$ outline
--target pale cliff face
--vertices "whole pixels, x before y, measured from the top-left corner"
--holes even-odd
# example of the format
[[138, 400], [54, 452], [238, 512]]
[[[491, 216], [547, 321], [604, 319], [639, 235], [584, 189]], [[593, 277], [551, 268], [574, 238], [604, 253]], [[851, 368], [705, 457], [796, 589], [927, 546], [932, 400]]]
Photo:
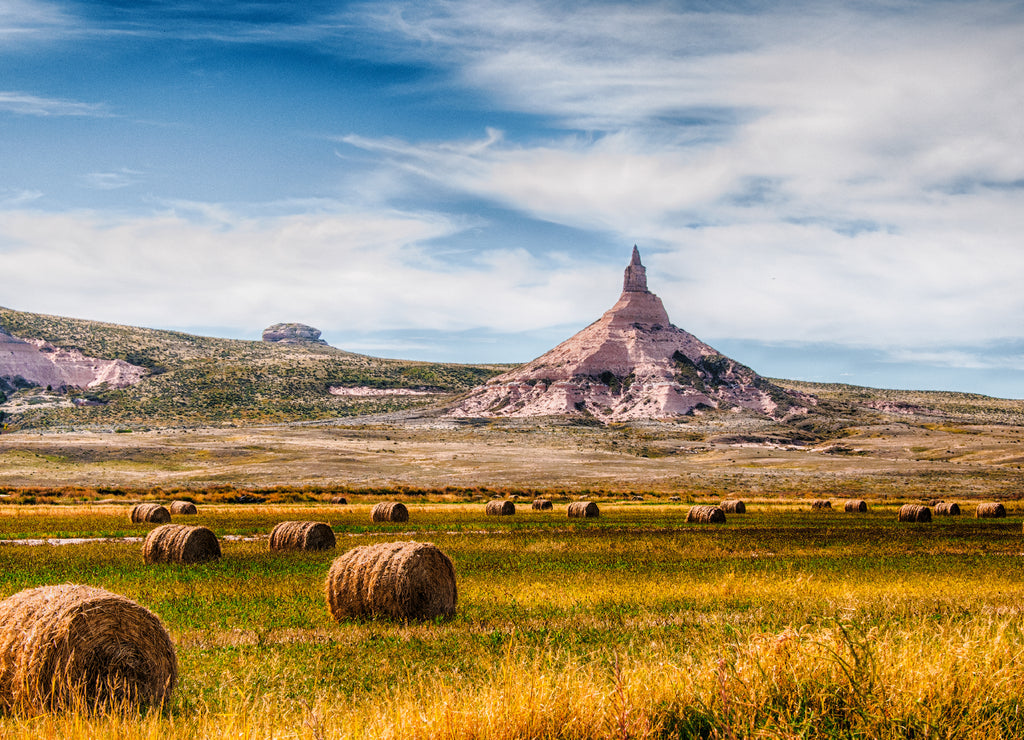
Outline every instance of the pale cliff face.
[[148, 371], [144, 368], [132, 365], [122, 360], [105, 360], [86, 357], [79, 351], [58, 348], [40, 339], [22, 340], [0, 330], [0, 378], [12, 379], [19, 377], [31, 384], [41, 386], [87, 388], [93, 388], [103, 384], [113, 388], [122, 388], [137, 383]]
[[604, 421], [670, 418], [708, 409], [746, 409], [776, 417], [805, 412], [810, 399], [791, 394], [766, 382], [750, 369], [726, 357], [691, 334], [672, 325], [660, 299], [646, 288], [646, 273], [635, 247], [633, 258], [624, 275], [624, 290], [616, 304], [593, 324], [525, 366], [495, 378], [471, 392], [448, 413], [455, 417], [492, 416], [520, 417], [588, 413]]

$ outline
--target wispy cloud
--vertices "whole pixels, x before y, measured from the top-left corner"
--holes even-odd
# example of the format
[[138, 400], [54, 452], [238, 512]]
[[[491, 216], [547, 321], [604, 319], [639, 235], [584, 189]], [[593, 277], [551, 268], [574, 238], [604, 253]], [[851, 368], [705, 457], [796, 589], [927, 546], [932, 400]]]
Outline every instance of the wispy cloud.
[[89, 103], [57, 98], [47, 98], [21, 92], [7, 91], [0, 91], [0, 110], [22, 115], [41, 116], [45, 117], [54, 116], [76, 116], [105, 118], [114, 116], [104, 103]]
[[88, 173], [81, 178], [87, 187], [99, 190], [116, 190], [132, 186], [138, 183], [144, 172], [123, 168], [117, 171]]

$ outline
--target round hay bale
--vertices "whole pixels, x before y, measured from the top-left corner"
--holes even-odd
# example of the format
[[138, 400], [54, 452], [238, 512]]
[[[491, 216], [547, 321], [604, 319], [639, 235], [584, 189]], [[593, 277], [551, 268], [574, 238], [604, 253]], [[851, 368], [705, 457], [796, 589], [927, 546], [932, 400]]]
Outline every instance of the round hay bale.
[[981, 503], [977, 506], [975, 518], [1006, 518], [1006, 512], [1004, 504], [996, 502]]
[[745, 503], [741, 500], [725, 500], [719, 505], [724, 513], [739, 514], [744, 514], [746, 511]]
[[179, 500], [171, 502], [169, 509], [170, 513], [176, 515], [197, 515], [197, 508], [193, 502]]
[[553, 505], [550, 500], [542, 499], [535, 499], [532, 503], [532, 510], [553, 510]]
[[868, 509], [866, 501], [862, 500], [855, 500], [851, 499], [846, 501], [844, 505], [844, 511], [847, 513], [866, 513]]
[[928, 507], [918, 504], [905, 504], [900, 508], [898, 516], [899, 522], [911, 522], [926, 523], [931, 521], [931, 511]]
[[24, 590], [0, 602], [0, 707], [31, 713], [92, 707], [159, 706], [168, 701], [177, 683], [177, 663], [174, 647], [165, 628], [153, 613], [125, 597], [91, 586], [64, 584]]
[[438, 618], [448, 619], [454, 616], [457, 603], [457, 588], [454, 567], [450, 559], [432, 543], [395, 542], [355, 547], [333, 561], [325, 583], [327, 605], [334, 619], [375, 617], [399, 620], [428, 620]]
[[148, 564], [163, 563], [192, 564], [201, 563], [219, 559], [221, 555], [220, 545], [214, 533], [206, 527], [172, 524], [166, 524], [155, 528], [149, 532], [143, 544], [144, 561]]
[[674, 495], [669, 497], [669, 501], [676, 502], [677, 502], [681, 501], [681, 497], [677, 495]]
[[515, 506], [513, 502], [509, 500], [492, 500], [487, 503], [485, 509], [485, 514], [491, 516], [506, 516], [515, 514]]
[[570, 502], [567, 509], [567, 516], [571, 518], [594, 518], [599, 516], [599, 510], [597, 504], [593, 502], [583, 501]]
[[954, 502], [938, 502], [934, 508], [934, 514], [944, 516], [961, 516], [961, 510], [958, 504]]
[[704, 524], [711, 523], [725, 523], [726, 519], [725, 513], [721, 507], [712, 505], [694, 505], [689, 511], [687, 517], [687, 522]]
[[330, 500], [330, 504], [344, 505], [348, 504], [347, 498], [344, 496], [333, 496]]
[[811, 501], [811, 510], [831, 510], [832, 506], [830, 500], [825, 500], [820, 499]]
[[371, 518], [373, 522], [406, 522], [409, 518], [408, 509], [400, 502], [380, 502], [374, 506], [371, 512]]
[[632, 495], [630, 499], [632, 501], [644, 501], [644, 497], [641, 495]]
[[159, 504], [149, 503], [141, 503], [134, 506], [130, 513], [131, 523], [166, 523], [171, 521], [171, 516], [169, 511], [163, 506]]
[[330, 525], [322, 522], [304, 521], [286, 521], [276, 525], [270, 535], [269, 546], [272, 551], [294, 550], [313, 551], [332, 549], [336, 546], [336, 537]]

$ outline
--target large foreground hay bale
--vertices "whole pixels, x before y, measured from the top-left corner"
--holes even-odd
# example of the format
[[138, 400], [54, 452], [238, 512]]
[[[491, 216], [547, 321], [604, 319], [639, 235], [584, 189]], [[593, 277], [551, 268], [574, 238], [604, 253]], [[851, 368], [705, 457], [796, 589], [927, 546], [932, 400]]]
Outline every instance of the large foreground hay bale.
[[537, 498], [532, 503], [532, 510], [553, 510], [553, 505], [551, 501], [546, 499], [541, 499]]
[[176, 515], [197, 515], [197, 508], [194, 503], [187, 501], [177, 500], [172, 502], [169, 507], [170, 513]]
[[371, 512], [371, 518], [373, 522], [406, 522], [409, 518], [408, 509], [400, 502], [380, 502], [374, 506]]
[[285, 521], [276, 525], [270, 535], [269, 546], [272, 551], [298, 550], [309, 551], [318, 551], [332, 549], [336, 546], [336, 537], [330, 525], [324, 522], [302, 521]]
[[954, 502], [938, 502], [934, 508], [934, 514], [945, 516], [961, 516], [961, 510], [958, 504]]
[[905, 504], [900, 508], [898, 516], [899, 522], [915, 522], [926, 523], [931, 521], [931, 511], [928, 507], [917, 504]]
[[515, 506], [513, 502], [508, 500], [492, 500], [487, 503], [485, 509], [485, 514], [491, 516], [506, 516], [515, 514]]
[[424, 620], [453, 617], [457, 603], [457, 588], [454, 568], [450, 559], [432, 543], [395, 542], [356, 547], [333, 561], [325, 585], [327, 604], [333, 618], [338, 621], [345, 618], [378, 617], [400, 620]]
[[979, 503], [975, 513], [976, 518], [1002, 518], [1006, 517], [1006, 510], [1002, 503], [995, 502]]
[[166, 523], [171, 521], [171, 516], [169, 511], [163, 506], [159, 504], [149, 503], [142, 503], [134, 506], [130, 513], [131, 523]]
[[571, 518], [594, 518], [599, 516], [599, 509], [596, 503], [584, 501], [570, 502], [567, 509], [567, 516]]
[[177, 682], [177, 663], [173, 644], [159, 619], [147, 609], [122, 596], [91, 586], [67, 584], [26, 589], [0, 602], [0, 707], [31, 713], [64, 709], [159, 705], [169, 700]]
[[687, 517], [687, 523], [699, 523], [703, 524], [712, 523], [724, 523], [726, 519], [725, 513], [721, 507], [712, 505], [694, 505], [689, 511]]
[[811, 510], [831, 510], [832, 506], [830, 500], [817, 499], [811, 502]]
[[866, 501], [862, 500], [855, 500], [851, 499], [846, 501], [844, 505], [844, 509], [846, 513], [866, 513], [868, 509]]
[[745, 502], [741, 500], [723, 500], [719, 506], [724, 513], [743, 514], [746, 512]]
[[194, 564], [215, 560], [221, 558], [221, 551], [218, 540], [212, 531], [205, 527], [174, 524], [166, 524], [151, 530], [145, 539], [143, 546], [144, 559], [147, 564], [162, 563]]

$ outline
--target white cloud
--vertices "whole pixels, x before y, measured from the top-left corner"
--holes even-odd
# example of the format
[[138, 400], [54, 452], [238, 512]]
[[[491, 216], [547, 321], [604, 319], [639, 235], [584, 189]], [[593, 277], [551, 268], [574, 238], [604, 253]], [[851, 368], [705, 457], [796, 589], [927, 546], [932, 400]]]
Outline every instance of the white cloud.
[[82, 176], [82, 180], [87, 187], [99, 190], [117, 190], [137, 184], [144, 173], [134, 170], [123, 168], [117, 171], [107, 172], [93, 172]]
[[518, 331], [548, 324], [553, 316], [583, 321], [598, 307], [580, 299], [602, 270], [577, 264], [548, 271], [525, 251], [492, 251], [481, 256], [443, 261], [432, 255], [429, 242], [459, 232], [461, 223], [429, 214], [393, 212], [344, 212], [256, 217], [241, 215], [219, 206], [201, 209], [194, 204], [189, 213], [173, 211], [142, 217], [117, 219], [86, 211], [59, 214], [22, 210], [0, 211], [0, 258], [4, 265], [4, 301], [9, 307], [147, 326], [232, 326], [251, 334], [276, 321], [293, 320], [314, 324], [325, 331], [424, 328], [456, 331], [484, 326], [500, 331]]
[[714, 336], [918, 346], [1021, 336], [1024, 301], [1017, 286], [1024, 264], [1019, 236], [1024, 230], [1024, 45], [1024, 20], [1011, 3], [938, 4], [768, 4], [748, 12], [678, 12], [666, 6], [477, 2], [393, 4], [372, 18], [383, 29], [418, 42], [410, 53], [448, 64], [464, 85], [486, 92], [506, 108], [545, 116], [574, 133], [544, 139], [517, 139], [491, 131], [475, 142], [407, 142], [348, 136], [343, 141], [377, 155], [383, 167], [410, 177], [401, 195], [413, 193], [424, 178], [439, 186], [495, 201], [538, 219], [610, 232], [627, 244], [650, 245], [652, 288], [662, 294], [677, 324]]
[[113, 116], [104, 104], [88, 103], [57, 98], [46, 98], [21, 92], [5, 91], [0, 91], [0, 110], [23, 115], [29, 115], [46, 117], [55, 116], [109, 117]]

